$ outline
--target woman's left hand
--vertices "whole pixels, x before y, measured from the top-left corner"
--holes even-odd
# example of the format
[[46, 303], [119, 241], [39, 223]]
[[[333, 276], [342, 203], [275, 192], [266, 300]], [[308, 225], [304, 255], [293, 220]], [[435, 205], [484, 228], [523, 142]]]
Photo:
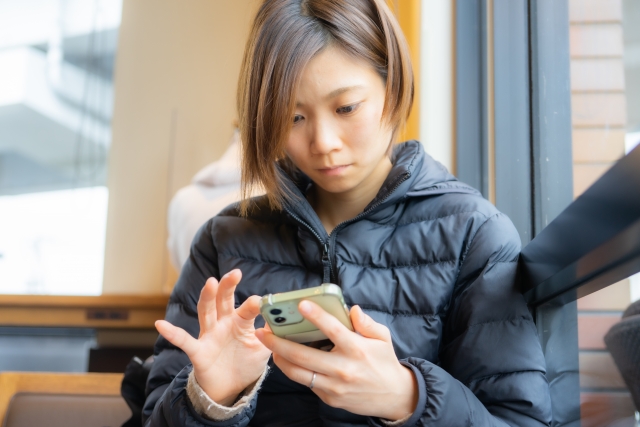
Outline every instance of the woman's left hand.
[[319, 329], [336, 345], [329, 353], [289, 341], [278, 337], [264, 329], [257, 330], [256, 335], [266, 347], [272, 351], [275, 364], [293, 381], [309, 386], [316, 372], [312, 390], [328, 405], [361, 415], [378, 417], [390, 420], [399, 420], [413, 413], [416, 407], [418, 397], [417, 382], [411, 370], [399, 363], [394, 351], [390, 333], [387, 327], [376, 322], [362, 311], [358, 305], [351, 308], [350, 317], [356, 333], [349, 330], [335, 318], [313, 302], [303, 300], [299, 305], [299, 312]]

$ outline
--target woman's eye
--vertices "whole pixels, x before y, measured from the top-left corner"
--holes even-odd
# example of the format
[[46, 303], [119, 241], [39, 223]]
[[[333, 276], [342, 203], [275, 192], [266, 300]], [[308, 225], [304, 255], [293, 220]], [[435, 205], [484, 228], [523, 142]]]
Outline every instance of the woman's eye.
[[302, 120], [304, 118], [300, 115], [294, 115], [293, 122], [293, 124], [295, 124]]
[[340, 107], [335, 111], [339, 114], [347, 114], [351, 113], [357, 109], [358, 104], [354, 104], [352, 105], [341, 107]]

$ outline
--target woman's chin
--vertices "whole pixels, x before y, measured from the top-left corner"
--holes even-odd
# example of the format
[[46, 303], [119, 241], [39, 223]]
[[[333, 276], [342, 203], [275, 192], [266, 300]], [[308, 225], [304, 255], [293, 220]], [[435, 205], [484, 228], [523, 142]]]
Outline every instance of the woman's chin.
[[313, 182], [325, 192], [331, 194], [340, 194], [348, 192], [354, 189], [355, 185], [349, 180], [345, 179], [320, 179]]

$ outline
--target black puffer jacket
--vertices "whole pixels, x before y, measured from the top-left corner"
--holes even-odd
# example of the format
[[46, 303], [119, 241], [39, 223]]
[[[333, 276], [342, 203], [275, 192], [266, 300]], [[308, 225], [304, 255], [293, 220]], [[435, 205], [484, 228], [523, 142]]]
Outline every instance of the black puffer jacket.
[[[419, 142], [412, 141], [396, 146], [394, 167], [377, 195], [361, 215], [340, 225], [329, 236], [300, 190], [308, 188], [309, 182], [295, 183], [300, 199], [281, 212], [269, 211], [265, 199], [258, 199], [258, 208], [245, 220], [233, 205], [206, 223], [196, 236], [190, 256], [175, 287], [167, 309], [166, 319], [197, 337], [199, 330], [196, 307], [200, 291], [208, 276], [218, 277], [235, 268], [241, 268], [244, 277], [236, 292], [236, 305], [251, 295], [281, 292], [332, 282], [342, 287], [347, 305], [359, 304], [372, 318], [390, 328], [397, 357], [414, 370], [419, 386], [419, 404], [407, 425], [434, 426], [542, 426], [550, 423], [551, 411], [544, 361], [534, 323], [516, 284], [516, 268], [520, 245], [518, 234], [509, 220], [474, 190], [461, 183], [425, 153]], [[380, 420], [356, 415], [327, 406], [306, 387], [290, 381], [274, 365], [259, 394], [244, 412], [225, 422], [209, 422], [196, 414], [184, 390], [191, 367], [185, 354], [160, 337], [156, 345], [156, 357], [148, 382], [148, 396], [144, 413], [150, 426], [329, 426], [380, 425]]]

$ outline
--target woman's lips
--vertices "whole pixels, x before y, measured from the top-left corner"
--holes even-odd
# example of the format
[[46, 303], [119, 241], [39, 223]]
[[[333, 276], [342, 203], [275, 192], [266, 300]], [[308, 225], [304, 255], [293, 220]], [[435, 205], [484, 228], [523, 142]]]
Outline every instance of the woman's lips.
[[319, 172], [325, 175], [330, 176], [334, 176], [342, 174], [350, 165], [339, 165], [341, 166], [337, 166], [331, 167], [318, 169]]

